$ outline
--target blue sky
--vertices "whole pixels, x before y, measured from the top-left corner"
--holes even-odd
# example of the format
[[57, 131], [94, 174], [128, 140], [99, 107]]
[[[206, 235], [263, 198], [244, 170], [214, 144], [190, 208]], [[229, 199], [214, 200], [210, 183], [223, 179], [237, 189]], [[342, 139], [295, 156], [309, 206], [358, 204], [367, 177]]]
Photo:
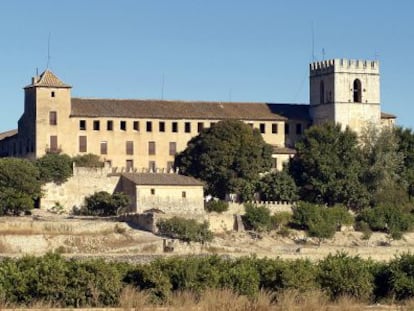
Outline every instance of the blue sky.
[[98, 0], [44, 1], [5, 0], [0, 2], [0, 131], [16, 128], [18, 119], [23, 111], [23, 87], [29, 83], [37, 68], [41, 73], [48, 63], [48, 38], [50, 33], [50, 57], [49, 68], [65, 82], [73, 86], [72, 95], [79, 97], [130, 98], [153, 98], [198, 100], [308, 103], [308, 65], [312, 60], [312, 27], [314, 35], [314, 56], [316, 60], [335, 58], [376, 59], [380, 60], [382, 110], [397, 115], [399, 124], [414, 129], [414, 0], [352, 0], [348, 1], [298, 0], [163, 0]]

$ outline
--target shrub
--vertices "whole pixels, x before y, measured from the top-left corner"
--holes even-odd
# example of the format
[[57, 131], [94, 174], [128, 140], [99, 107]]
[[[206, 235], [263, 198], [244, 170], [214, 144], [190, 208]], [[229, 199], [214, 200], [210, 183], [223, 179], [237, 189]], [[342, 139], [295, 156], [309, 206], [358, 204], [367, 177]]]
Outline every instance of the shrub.
[[397, 257], [390, 262], [384, 278], [385, 284], [382, 284], [387, 288], [387, 292], [393, 295], [398, 299], [406, 299], [410, 298], [414, 296], [414, 255], [409, 253], [405, 253]]
[[211, 200], [205, 203], [205, 210], [209, 212], [215, 212], [220, 213], [224, 212], [228, 210], [229, 206], [228, 202], [220, 200]]
[[293, 179], [287, 172], [283, 171], [278, 171], [267, 174], [263, 176], [259, 183], [259, 192], [262, 199], [266, 201], [288, 201], [290, 202], [298, 200], [298, 190], [296, 185]]
[[288, 212], [278, 212], [271, 216], [271, 221], [270, 219], [272, 229], [280, 229], [286, 226], [291, 222], [292, 218], [292, 214]]
[[329, 295], [333, 298], [337, 298], [343, 296], [348, 296], [363, 300], [368, 300], [372, 296], [374, 289], [374, 276], [371, 269], [371, 263], [358, 257], [351, 257], [344, 253], [338, 253], [335, 255], [329, 255], [323, 260], [318, 263], [318, 274], [317, 279], [322, 289], [326, 290]]
[[258, 206], [248, 203], [244, 205], [245, 209], [245, 214], [243, 217], [245, 223], [247, 227], [252, 229], [255, 231], [265, 231], [270, 230], [271, 226], [271, 221], [270, 210], [264, 206]]
[[34, 161], [39, 170], [40, 174], [40, 179], [42, 183], [55, 182], [53, 183], [59, 184], [64, 183], [73, 173], [72, 165], [73, 161], [68, 155], [64, 154], [47, 154]]
[[105, 165], [104, 164], [101, 160], [100, 162], [100, 158], [98, 155], [92, 154], [88, 153], [90, 154], [80, 155], [73, 157], [73, 162], [74, 162], [76, 166], [81, 167], [93, 167], [91, 168], [98, 167], [102, 167]]
[[96, 192], [92, 195], [85, 198], [85, 205], [80, 210], [74, 211], [77, 214], [91, 216], [107, 216], [116, 215], [119, 210], [128, 206], [130, 201], [128, 195], [119, 192], [112, 195], [105, 191], [99, 191], [101, 192]]
[[209, 225], [208, 222], [200, 223], [193, 219], [187, 219], [175, 216], [175, 217], [168, 219], [162, 219], [157, 222], [157, 225], [160, 235], [167, 236], [171, 238], [178, 239], [187, 242], [199, 242], [203, 243], [209, 241], [211, 241], [213, 237], [212, 232], [208, 229]]

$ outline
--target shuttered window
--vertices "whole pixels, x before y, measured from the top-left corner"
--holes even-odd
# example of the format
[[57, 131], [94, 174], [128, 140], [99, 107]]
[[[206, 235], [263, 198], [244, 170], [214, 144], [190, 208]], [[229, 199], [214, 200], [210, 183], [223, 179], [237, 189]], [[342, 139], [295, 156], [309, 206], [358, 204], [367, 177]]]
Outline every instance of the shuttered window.
[[126, 144], [126, 154], [129, 155], [133, 155], [134, 153], [134, 146], [133, 141], [127, 141]]
[[87, 136], [79, 136], [79, 152], [87, 152]]

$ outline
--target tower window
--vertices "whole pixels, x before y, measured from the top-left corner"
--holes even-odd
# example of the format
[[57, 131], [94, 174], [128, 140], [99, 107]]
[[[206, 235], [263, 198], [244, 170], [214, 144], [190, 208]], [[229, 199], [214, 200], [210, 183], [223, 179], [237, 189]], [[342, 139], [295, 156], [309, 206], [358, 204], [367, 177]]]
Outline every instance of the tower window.
[[324, 81], [322, 81], [324, 80], [320, 81], [320, 104], [324, 104], [325, 102], [325, 94]]
[[362, 101], [362, 94], [361, 81], [359, 79], [355, 79], [353, 83], [353, 101], [359, 103], [363, 102]]
[[80, 120], [79, 123], [79, 129], [82, 130], [86, 130], [86, 120]]
[[50, 111], [49, 114], [49, 124], [52, 125], [57, 125], [57, 112], [55, 111]]
[[51, 97], [55, 97], [55, 92], [53, 90], [51, 93]]

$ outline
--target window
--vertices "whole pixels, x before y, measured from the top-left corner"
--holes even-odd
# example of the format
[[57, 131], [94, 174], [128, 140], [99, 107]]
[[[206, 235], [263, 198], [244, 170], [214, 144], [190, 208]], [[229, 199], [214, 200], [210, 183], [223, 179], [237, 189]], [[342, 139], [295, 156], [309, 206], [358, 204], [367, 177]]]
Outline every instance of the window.
[[356, 102], [361, 103], [362, 101], [362, 96], [361, 83], [359, 79], [355, 79], [353, 83], [353, 101]]
[[170, 142], [169, 145], [169, 155], [175, 155], [176, 153], [176, 142]]
[[156, 162], [154, 161], [149, 161], [149, 168], [150, 172], [156, 172]]
[[113, 129], [113, 121], [112, 120], [108, 120], [107, 123], [107, 129], [108, 131], [112, 131]]
[[165, 122], [161, 122], [163, 121], [159, 122], [159, 132], [165, 132]]
[[152, 122], [151, 121], [147, 121], [146, 124], [146, 131], [148, 132], [152, 132]]
[[126, 141], [126, 154], [129, 155], [133, 155], [134, 153], [134, 146], [133, 141]]
[[87, 152], [87, 136], [79, 136], [79, 152]]
[[185, 122], [185, 133], [190, 133], [191, 131], [191, 123], [189, 122]]
[[139, 131], [139, 121], [133, 121], [133, 130], [138, 131]]
[[134, 166], [133, 160], [132, 159], [128, 159], [127, 161], [126, 159], [126, 171], [129, 172], [133, 170]]
[[126, 121], [120, 121], [120, 130], [125, 131], [126, 131]]
[[52, 90], [51, 95], [52, 98], [55, 97], [55, 92], [53, 91]]
[[80, 120], [79, 123], [79, 129], [82, 130], [86, 130], [86, 120]]
[[93, 130], [98, 131], [100, 130], [100, 121], [98, 120], [94, 120], [93, 123]]
[[55, 111], [50, 111], [49, 114], [49, 124], [52, 125], [57, 125], [57, 112]]
[[186, 198], [186, 191], [182, 191], [182, 198]]
[[264, 134], [265, 132], [265, 123], [260, 123], [259, 125], [260, 133]]
[[154, 141], [150, 141], [148, 144], [148, 154], [151, 155], [155, 155], [156, 153], [156, 148], [155, 143]]
[[173, 170], [174, 166], [174, 162], [172, 161], [168, 161], [167, 164], [167, 173], [171, 172]]
[[57, 136], [53, 135], [54, 136], [50, 136], [50, 152], [57, 152], [58, 148], [58, 143]]
[[322, 79], [320, 82], [320, 104], [324, 104], [325, 100], [325, 93], [324, 82]]
[[277, 134], [278, 132], [278, 124], [276, 123], [272, 123], [272, 132], [273, 134]]
[[156, 189], [152, 188], [150, 190], [151, 195], [155, 195], [155, 190]]
[[100, 154], [102, 155], [106, 155], [107, 153], [107, 141], [101, 141], [100, 144]]
[[278, 158], [272, 158], [272, 169], [277, 169], [277, 161], [278, 163], [277, 159]]
[[285, 133], [286, 135], [289, 134], [290, 130], [289, 125], [288, 123], [285, 123]]
[[302, 125], [301, 123], [297, 123], [296, 126], [296, 133], [297, 135], [301, 135], [302, 133]]
[[197, 131], [200, 132], [202, 131], [204, 127], [204, 123], [202, 122], [198, 122], [197, 125]]
[[176, 122], [172, 122], [172, 132], [177, 133], [178, 131], [178, 123]]

